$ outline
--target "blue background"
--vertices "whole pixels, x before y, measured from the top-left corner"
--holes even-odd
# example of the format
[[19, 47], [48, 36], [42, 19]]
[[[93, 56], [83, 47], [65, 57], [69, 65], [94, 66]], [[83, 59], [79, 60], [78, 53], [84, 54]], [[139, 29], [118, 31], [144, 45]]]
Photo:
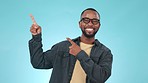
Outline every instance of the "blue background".
[[80, 13], [85, 9], [89, 7], [93, 7], [99, 11], [101, 15], [101, 27], [99, 31], [96, 36], [101, 42], [111, 49], [114, 56], [112, 75], [107, 81], [106, 83], [148, 83], [148, 64], [147, 66], [148, 60], [148, 29], [147, 25], [148, 25], [148, 0], [84, 0], [26, 0], [1, 0], [0, 5], [0, 83], [48, 83], [50, 78], [51, 72], [53, 70], [39, 70], [35, 69], [31, 66], [29, 54], [28, 44], [28, 40], [31, 39], [31, 33], [29, 32], [32, 22], [29, 16], [30, 12], [33, 14], [37, 22], [42, 28], [43, 36], [42, 35], [43, 41], [43, 45], [44, 52], [52, 47], [51, 46], [61, 41], [65, 40], [66, 37], [74, 38], [81, 35], [81, 32], [79, 28], [78, 23], [80, 17]]

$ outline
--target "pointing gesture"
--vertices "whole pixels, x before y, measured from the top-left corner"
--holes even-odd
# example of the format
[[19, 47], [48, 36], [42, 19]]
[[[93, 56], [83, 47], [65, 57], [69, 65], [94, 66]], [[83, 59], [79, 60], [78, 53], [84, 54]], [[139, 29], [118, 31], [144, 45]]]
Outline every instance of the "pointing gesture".
[[31, 13], [30, 16], [33, 23], [30, 29], [30, 32], [33, 34], [31, 35], [36, 35], [41, 33], [41, 28], [36, 22], [33, 15]]
[[36, 21], [35, 20], [33, 15], [31, 13], [30, 16], [32, 20], [33, 24], [37, 25]]
[[72, 44], [69, 48], [70, 50], [69, 49], [69, 53], [75, 56], [81, 51], [81, 48], [74, 42], [69, 38], [65, 38]]

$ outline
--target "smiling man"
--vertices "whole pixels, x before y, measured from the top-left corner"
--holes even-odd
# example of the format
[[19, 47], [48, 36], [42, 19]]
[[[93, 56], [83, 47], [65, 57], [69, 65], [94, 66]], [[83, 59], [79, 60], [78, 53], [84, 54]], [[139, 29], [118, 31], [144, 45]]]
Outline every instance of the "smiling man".
[[51, 49], [46, 51], [47, 52], [43, 52], [42, 46], [41, 31], [41, 27], [37, 24], [32, 15], [31, 17], [33, 21], [33, 25], [31, 27], [30, 32], [32, 33], [33, 37], [29, 42], [29, 46], [31, 59], [31, 62], [34, 68], [41, 69], [48, 69], [53, 68], [52, 74], [49, 83], [103, 83], [110, 77], [111, 73], [112, 65], [112, 61], [113, 57], [109, 48], [102, 44], [96, 39], [95, 40], [95, 35], [98, 31], [100, 27], [100, 16], [98, 12], [94, 9], [93, 8], [89, 8], [84, 10], [81, 14], [80, 20], [79, 22], [79, 26], [82, 32], [81, 36], [72, 40], [68, 37], [66, 41], [63, 41], [54, 45]]

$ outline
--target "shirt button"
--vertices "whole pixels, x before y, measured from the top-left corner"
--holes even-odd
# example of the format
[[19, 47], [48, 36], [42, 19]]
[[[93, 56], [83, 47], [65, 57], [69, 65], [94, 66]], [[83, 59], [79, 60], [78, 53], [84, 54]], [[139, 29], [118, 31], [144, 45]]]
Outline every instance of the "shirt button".
[[70, 72], [69, 75], [70, 76], [73, 74]]
[[74, 64], [71, 65], [74, 66]]

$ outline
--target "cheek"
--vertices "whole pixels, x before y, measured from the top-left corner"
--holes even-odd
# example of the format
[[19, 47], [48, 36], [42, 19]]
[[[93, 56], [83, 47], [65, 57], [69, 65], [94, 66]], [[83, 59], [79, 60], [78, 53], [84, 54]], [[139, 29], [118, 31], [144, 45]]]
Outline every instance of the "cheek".
[[96, 28], [97, 31], [100, 27], [100, 25], [95, 26], [93, 27]]

